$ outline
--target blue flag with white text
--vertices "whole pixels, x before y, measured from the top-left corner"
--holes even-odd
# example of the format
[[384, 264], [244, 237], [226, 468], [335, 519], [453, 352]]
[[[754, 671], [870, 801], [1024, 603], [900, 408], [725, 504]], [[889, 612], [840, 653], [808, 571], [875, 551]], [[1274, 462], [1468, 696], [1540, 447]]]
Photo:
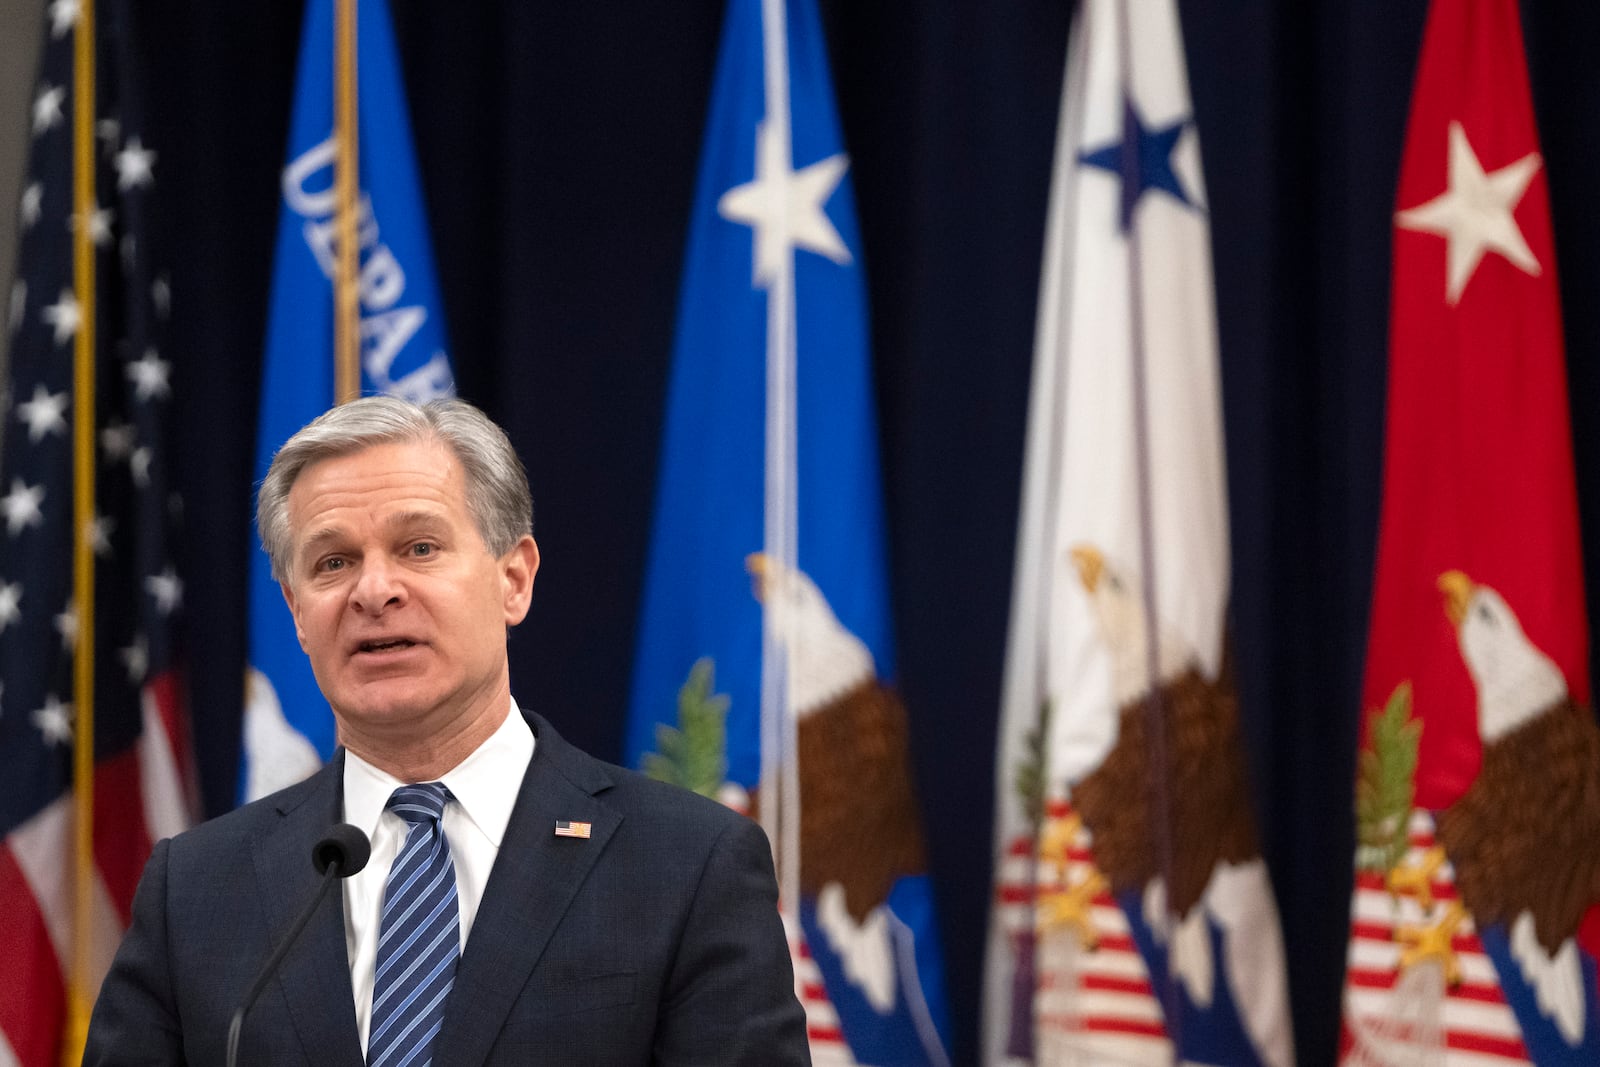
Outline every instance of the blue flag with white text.
[[[800, 811], [795, 849], [800, 926], [789, 931], [815, 1059], [878, 1065], [946, 1063], [945, 1012], [929, 882], [908, 762], [906, 713], [890, 683], [894, 667], [875, 414], [860, 237], [821, 29], [813, 0], [790, 0], [777, 56], [764, 51], [761, 2], [730, 0], [724, 27], [684, 267], [653, 528], [627, 734], [627, 761], [747, 811], [757, 806], [763, 777], [763, 618], [768, 622], [768, 698], [780, 684], [794, 725], [793, 766]], [[774, 551], [774, 528], [786, 522], [788, 555]], [[783, 881], [785, 847], [775, 844]], [[787, 671], [773, 669], [776, 648]]]
[[[389, 393], [420, 401], [454, 394], [454, 384], [392, 29], [384, 0], [363, 0], [358, 9], [358, 150], [360, 185], [358, 213], [361, 389], [364, 394]], [[334, 403], [333, 278], [335, 259], [334, 0], [310, 0], [307, 8], [288, 151], [281, 183], [282, 199], [263, 373], [255, 469], [258, 485], [275, 451], [290, 435]], [[334, 721], [295, 636], [291, 619], [264, 552], [252, 546], [249, 655], [240, 788], [242, 799], [254, 799], [305, 777], [332, 753], [335, 743]]]

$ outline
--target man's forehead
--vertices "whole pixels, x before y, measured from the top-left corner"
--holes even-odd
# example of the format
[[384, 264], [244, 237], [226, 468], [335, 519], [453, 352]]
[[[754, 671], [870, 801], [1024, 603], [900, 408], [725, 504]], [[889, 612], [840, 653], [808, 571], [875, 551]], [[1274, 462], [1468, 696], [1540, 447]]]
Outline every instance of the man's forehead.
[[295, 527], [321, 526], [339, 516], [352, 517], [356, 512], [389, 525], [445, 520], [466, 506], [464, 472], [452, 452], [433, 440], [376, 445], [309, 463], [291, 484], [287, 501], [290, 524]]

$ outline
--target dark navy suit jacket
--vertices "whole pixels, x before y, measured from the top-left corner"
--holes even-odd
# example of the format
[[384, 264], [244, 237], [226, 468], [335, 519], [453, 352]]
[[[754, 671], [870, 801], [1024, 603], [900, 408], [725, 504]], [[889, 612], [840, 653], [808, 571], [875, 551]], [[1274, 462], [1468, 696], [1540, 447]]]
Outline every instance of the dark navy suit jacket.
[[[438, 1067], [496, 1064], [580, 1065], [808, 1064], [804, 1014], [795, 997], [768, 842], [757, 824], [712, 802], [594, 759], [568, 744], [538, 715], [527, 716], [538, 739], [460, 964], [432, 1062]], [[132, 924], [101, 991], [90, 1029], [85, 1064], [223, 1064], [228, 1021], [259, 969], [318, 885], [311, 847], [341, 816], [343, 753], [306, 781], [156, 845], [134, 900]], [[330, 893], [244, 1023], [240, 1064], [362, 1065], [345, 942], [342, 893]], [[557, 819], [591, 824], [589, 839], [554, 836]]]

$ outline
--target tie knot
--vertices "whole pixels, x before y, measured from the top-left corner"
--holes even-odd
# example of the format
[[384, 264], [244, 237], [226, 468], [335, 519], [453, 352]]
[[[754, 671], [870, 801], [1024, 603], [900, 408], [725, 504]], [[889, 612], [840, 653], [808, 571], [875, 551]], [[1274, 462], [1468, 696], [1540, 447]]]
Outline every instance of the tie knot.
[[401, 786], [395, 790], [386, 804], [387, 810], [393, 811], [409, 824], [414, 826], [427, 822], [438, 824], [441, 819], [446, 803], [453, 798], [447, 787], [441, 782], [431, 782]]

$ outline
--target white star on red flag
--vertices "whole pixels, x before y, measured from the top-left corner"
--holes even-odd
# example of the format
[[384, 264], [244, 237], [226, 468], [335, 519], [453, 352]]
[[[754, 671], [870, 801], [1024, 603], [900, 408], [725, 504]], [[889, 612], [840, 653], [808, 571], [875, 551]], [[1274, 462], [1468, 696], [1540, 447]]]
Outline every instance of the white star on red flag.
[[1495, 171], [1486, 174], [1460, 122], [1449, 123], [1448, 187], [1446, 192], [1422, 204], [1397, 212], [1396, 224], [1402, 228], [1444, 235], [1448, 241], [1446, 299], [1455, 306], [1485, 252], [1496, 251], [1524, 272], [1537, 277], [1541, 269], [1512, 214], [1542, 162], [1535, 151]]

